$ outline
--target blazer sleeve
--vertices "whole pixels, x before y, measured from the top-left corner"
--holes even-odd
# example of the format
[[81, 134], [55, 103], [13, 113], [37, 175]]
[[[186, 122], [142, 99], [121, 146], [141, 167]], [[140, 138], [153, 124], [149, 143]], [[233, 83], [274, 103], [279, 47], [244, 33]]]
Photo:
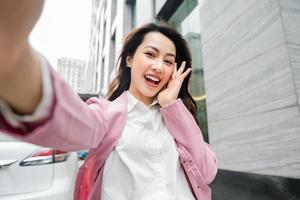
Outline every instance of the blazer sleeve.
[[41, 121], [30, 123], [26, 123], [26, 129], [21, 129], [11, 126], [5, 119], [1, 113], [0, 116], [0, 129], [1, 131], [18, 139], [41, 146], [55, 148], [66, 151], [72, 151], [84, 149], [94, 148], [100, 143], [106, 132], [107, 128], [107, 120], [104, 113], [108, 101], [104, 99], [94, 98], [89, 99], [85, 104], [80, 98], [60, 76], [48, 64], [50, 77], [51, 77], [51, 83], [53, 90], [51, 109], [46, 118]]
[[177, 99], [176, 101], [160, 109], [161, 113], [163, 117], [167, 127], [170, 131], [177, 142], [183, 146], [188, 151], [201, 174], [206, 184], [210, 184], [214, 179], [216, 175], [217, 171], [217, 162], [215, 153], [211, 146], [204, 141], [202, 133], [194, 118], [183, 103], [181, 99]]

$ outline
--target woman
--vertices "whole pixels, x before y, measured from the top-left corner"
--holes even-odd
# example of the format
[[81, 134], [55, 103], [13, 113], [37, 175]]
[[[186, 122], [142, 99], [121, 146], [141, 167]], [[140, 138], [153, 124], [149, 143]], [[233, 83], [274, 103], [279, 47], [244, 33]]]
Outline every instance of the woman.
[[[23, 115], [41, 113], [31, 121], [21, 122], [11, 120], [11, 113], [2, 111], [0, 124], [2, 129], [9, 134], [35, 144], [70, 151], [89, 148], [90, 152], [85, 162], [78, 173], [74, 195], [74, 199], [103, 199], [197, 199], [206, 200], [211, 199], [211, 193], [208, 185], [215, 177], [217, 168], [214, 151], [204, 141], [200, 130], [196, 122], [196, 105], [188, 91], [188, 85], [191, 69], [191, 58], [189, 50], [185, 41], [179, 33], [166, 24], [160, 23], [151, 23], [138, 28], [130, 33], [126, 39], [119, 58], [117, 76], [110, 86], [108, 100], [96, 98], [89, 99], [86, 106], [78, 97], [56, 73], [43, 58], [36, 53], [27, 45], [17, 59], [6, 63], [15, 63], [1, 72], [0, 76], [9, 80], [21, 94], [29, 90], [34, 95], [25, 104], [11, 97], [14, 95], [5, 93], [3, 85], [8, 84], [0, 81], [0, 97], [12, 108], [13, 112]], [[24, 71], [39, 85], [22, 88], [21, 83], [24, 79], [19, 74]], [[42, 7], [38, 5], [35, 11]]]

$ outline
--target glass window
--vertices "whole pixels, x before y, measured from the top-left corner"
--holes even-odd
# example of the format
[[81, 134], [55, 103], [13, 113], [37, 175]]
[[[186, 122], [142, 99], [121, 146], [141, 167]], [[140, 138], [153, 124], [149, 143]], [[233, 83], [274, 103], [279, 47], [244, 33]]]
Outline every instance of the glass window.
[[111, 25], [112, 25], [116, 17], [117, 9], [117, 4], [116, 0], [112, 0], [111, 3]]
[[114, 31], [112, 36], [111, 38], [110, 45], [110, 49], [109, 56], [110, 54], [109, 58], [110, 56], [109, 63], [109, 75], [112, 76], [114, 75], [114, 71], [113, 71], [115, 67], [115, 51], [116, 51], [115, 47], [116, 49], [115, 45], [116, 47], [115, 43], [115, 39], [116, 31]]
[[178, 8], [173, 14], [169, 20], [169, 23], [173, 26], [184, 36], [187, 41], [192, 52], [192, 64], [193, 68], [191, 80], [190, 85], [190, 91], [193, 97], [197, 104], [198, 108], [197, 116], [202, 131], [205, 139], [208, 143], [208, 130], [207, 123], [206, 102], [206, 98], [204, 84], [203, 64], [202, 55], [201, 40], [200, 23], [200, 19], [199, 8], [197, 0], [184, 0]]

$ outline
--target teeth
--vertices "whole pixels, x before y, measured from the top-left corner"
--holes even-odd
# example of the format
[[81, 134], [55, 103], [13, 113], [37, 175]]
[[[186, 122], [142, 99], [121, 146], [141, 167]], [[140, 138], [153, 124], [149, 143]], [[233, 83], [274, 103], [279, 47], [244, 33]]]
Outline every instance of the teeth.
[[152, 80], [153, 81], [158, 82], [161, 81], [157, 78], [150, 75], [145, 75], [145, 77]]

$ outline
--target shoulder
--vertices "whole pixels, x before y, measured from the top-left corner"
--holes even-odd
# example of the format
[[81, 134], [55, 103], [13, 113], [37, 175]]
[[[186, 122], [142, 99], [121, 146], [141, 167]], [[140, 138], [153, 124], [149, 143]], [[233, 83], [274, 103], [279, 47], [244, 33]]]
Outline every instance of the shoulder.
[[89, 98], [86, 102], [88, 105], [93, 107], [94, 106], [99, 107], [123, 109], [127, 104], [126, 92], [124, 92], [116, 99], [112, 101], [109, 100], [103, 97], [93, 97]]
[[110, 101], [103, 97], [92, 97], [90, 98], [85, 102], [89, 105], [94, 104], [109, 104], [110, 102]]

